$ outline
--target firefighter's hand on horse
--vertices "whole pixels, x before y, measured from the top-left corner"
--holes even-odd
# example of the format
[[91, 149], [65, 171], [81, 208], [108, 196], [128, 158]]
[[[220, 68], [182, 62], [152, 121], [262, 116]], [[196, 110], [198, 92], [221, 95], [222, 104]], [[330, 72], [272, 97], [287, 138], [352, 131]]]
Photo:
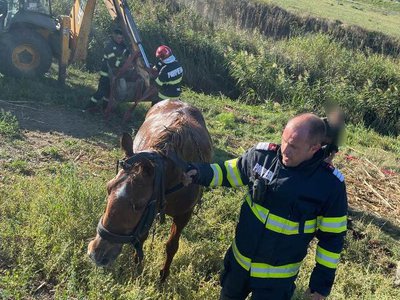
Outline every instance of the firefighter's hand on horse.
[[152, 78], [156, 78], [158, 75], [158, 70], [155, 66], [151, 68], [146, 68], [147, 71]]
[[182, 182], [184, 186], [187, 186], [193, 183], [193, 178], [197, 175], [198, 171], [196, 169], [192, 169], [187, 172], [185, 172], [183, 173]]
[[305, 293], [305, 299], [310, 300], [323, 300], [327, 298], [324, 296], [323, 296], [317, 292], [311, 293], [310, 289], [307, 289]]

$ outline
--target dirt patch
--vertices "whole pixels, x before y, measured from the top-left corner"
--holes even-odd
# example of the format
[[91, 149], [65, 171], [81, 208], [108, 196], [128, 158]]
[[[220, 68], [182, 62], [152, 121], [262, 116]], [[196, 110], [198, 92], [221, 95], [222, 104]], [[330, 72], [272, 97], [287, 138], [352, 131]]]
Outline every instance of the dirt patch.
[[93, 115], [85, 113], [78, 109], [74, 109], [63, 106], [56, 106], [52, 104], [18, 101], [10, 101], [0, 100], [0, 109], [4, 109], [5, 111], [9, 111], [17, 117], [21, 129], [24, 130], [46, 132], [57, 132], [66, 135], [78, 138], [99, 138], [106, 137], [108, 141], [111, 136], [117, 136], [124, 128], [116, 121], [107, 121], [100, 115]]

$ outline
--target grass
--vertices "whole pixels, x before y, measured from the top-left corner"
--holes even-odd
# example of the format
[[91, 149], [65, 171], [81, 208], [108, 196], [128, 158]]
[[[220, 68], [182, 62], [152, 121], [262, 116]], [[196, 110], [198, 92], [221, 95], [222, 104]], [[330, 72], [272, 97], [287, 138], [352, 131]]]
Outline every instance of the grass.
[[302, 15], [328, 19], [333, 21], [338, 20], [347, 25], [356, 25], [372, 31], [377, 31], [400, 38], [400, 33], [398, 29], [400, 28], [400, 3], [396, 1], [385, 0], [381, 1], [365, 0], [351, 1], [353, 0], [322, 0], [316, 1], [300, 0], [256, 0], [259, 2], [277, 5], [292, 12]]
[[[105, 183], [114, 175], [114, 161], [122, 155], [116, 148], [118, 138], [113, 135], [105, 142], [106, 149], [88, 139], [79, 139], [68, 136], [56, 136], [51, 144], [36, 152], [31, 142], [29, 132], [25, 131], [21, 140], [2, 141], [2, 157], [14, 157], [11, 162], [6, 163], [0, 159], [1, 168], [5, 171], [0, 178], [1, 195], [0, 200], [0, 299], [72, 299], [217, 299], [219, 292], [218, 278], [222, 265], [222, 257], [232, 239], [240, 205], [245, 191], [219, 188], [205, 192], [202, 205], [183, 234], [179, 250], [172, 265], [171, 276], [164, 286], [158, 285], [158, 272], [164, 258], [164, 244], [168, 235], [168, 223], [156, 226], [154, 241], [150, 238], [145, 244], [146, 257], [143, 272], [134, 269], [131, 247], [127, 246], [115, 264], [105, 269], [95, 267], [86, 256], [87, 241], [95, 234], [96, 224], [104, 209]], [[400, 259], [399, 244], [378, 227], [371, 224], [368, 218], [357, 218], [348, 235], [343, 260], [338, 270], [338, 276], [331, 299], [393, 299], [399, 296], [398, 290], [392, 287], [393, 263]], [[223, 96], [209, 96], [185, 90], [182, 97], [201, 109], [204, 115], [214, 143], [216, 161], [240, 155], [246, 149], [261, 140], [279, 142], [282, 128], [295, 111], [269, 103], [250, 105], [231, 100]], [[400, 140], [388, 137], [383, 137], [360, 126], [349, 126], [347, 143], [343, 148], [343, 153], [351, 147], [366, 153], [366, 157], [380, 166], [398, 166], [397, 158], [400, 154]], [[310, 251], [297, 281], [298, 288], [294, 299], [302, 299], [313, 263], [313, 251]], [[74, 73], [92, 83], [95, 75], [73, 70], [68, 80], [74, 82]], [[140, 104], [138, 119], [142, 119], [149, 104]], [[377, 145], [382, 145], [387, 149], [376, 158]], [[136, 129], [140, 122], [132, 124], [132, 129]], [[80, 154], [84, 155], [80, 160], [74, 159]], [[61, 91], [56, 90], [53, 95], [58, 95]], [[28, 174], [23, 170], [35, 170]]]
[[[225, 189], [205, 190], [203, 203], [183, 234], [178, 252], [173, 263], [169, 280], [163, 286], [158, 283], [159, 269], [164, 259], [164, 246], [169, 230], [169, 223], [155, 226], [154, 242], [150, 237], [145, 244], [145, 260], [143, 272], [136, 270], [133, 263], [132, 248], [125, 246], [122, 254], [114, 264], [107, 268], [97, 268], [87, 259], [86, 250], [88, 242], [95, 234], [96, 225], [105, 208], [106, 182], [115, 175], [115, 160], [123, 156], [118, 149], [118, 135], [105, 129], [99, 130], [90, 138], [79, 138], [52, 132], [33, 132], [28, 129], [21, 130], [15, 117], [7, 111], [2, 111], [0, 145], [0, 299], [183, 299], [217, 299], [219, 294], [218, 280], [224, 253], [231, 242], [245, 189]], [[376, 225], [371, 216], [365, 212], [353, 217], [331, 299], [396, 299], [400, 297], [399, 289], [392, 286], [395, 270], [394, 263], [400, 260], [399, 220], [385, 215], [382, 222], [394, 224], [394, 233], [388, 234], [383, 225]], [[214, 79], [233, 80], [222, 75], [229, 73], [224, 64], [226, 57], [227, 44], [236, 54], [259, 55], [259, 43], [252, 39], [257, 36], [215, 28], [185, 10], [171, 16], [163, 5], [155, 3], [158, 13], [154, 16], [147, 0], [140, 11], [139, 24], [148, 26], [145, 32], [153, 37], [147, 48], [159, 41], [173, 42], [181, 57], [189, 62], [198, 53], [199, 72], [192, 75], [189, 86], [201, 81], [206, 85], [210, 77], [201, 78], [213, 70], [219, 70]], [[223, 95], [205, 95], [186, 88], [182, 98], [201, 109], [212, 137], [215, 151], [214, 159], [220, 161], [240, 155], [248, 148], [260, 141], [280, 142], [280, 134], [288, 119], [303, 108], [261, 100], [252, 105], [230, 99]], [[17, 80], [0, 77], [1, 96], [8, 101], [27, 101], [45, 103], [50, 106], [62, 104], [61, 110], [81, 107], [96, 87], [97, 75], [72, 66], [69, 71], [66, 87], [57, 86], [54, 69], [45, 80]], [[367, 159], [379, 168], [386, 168], [399, 173], [400, 141], [398, 137], [382, 136], [371, 129], [366, 129], [360, 121], [348, 126], [347, 139], [336, 159], [339, 165], [344, 165], [348, 154]], [[324, 72], [326, 79], [347, 67], [332, 63], [336, 55], [331, 55], [329, 60], [317, 60], [313, 54], [318, 53], [323, 58], [326, 52], [308, 50], [307, 43], [314, 38], [307, 37], [294, 41], [283, 42], [269, 49], [293, 55], [289, 70], [306, 70], [315, 77]], [[392, 83], [390, 73], [395, 64], [384, 57], [370, 56], [378, 62], [371, 67], [366, 63], [359, 66], [363, 71], [356, 79], [367, 85], [370, 78], [382, 85], [382, 77], [373, 75], [382, 73], [381, 66], [390, 66], [389, 70], [383, 67], [386, 82]], [[302, 299], [314, 264], [314, 243], [296, 282], [298, 287], [294, 299]], [[120, 126], [118, 130], [137, 130], [150, 104], [144, 102], [136, 108], [134, 121], [128, 128]], [[353, 54], [328, 41], [329, 51]], [[96, 28], [101, 36], [109, 24], [106, 18], [98, 15], [104, 22]], [[278, 68], [289, 65], [287, 60], [275, 61]], [[196, 71], [196, 65], [188, 65], [187, 70]], [[103, 119], [93, 117], [93, 123], [100, 123]], [[93, 52], [99, 43], [92, 44]], [[316, 37], [324, 42], [327, 37]], [[115, 122], [120, 122], [119, 116], [115, 116]]]

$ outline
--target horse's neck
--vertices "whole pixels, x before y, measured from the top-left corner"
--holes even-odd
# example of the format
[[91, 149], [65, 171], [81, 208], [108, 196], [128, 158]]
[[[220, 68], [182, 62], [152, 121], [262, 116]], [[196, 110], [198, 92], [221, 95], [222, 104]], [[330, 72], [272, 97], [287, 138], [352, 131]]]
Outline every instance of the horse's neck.
[[168, 189], [180, 183], [181, 182], [182, 170], [179, 169], [171, 160], [167, 159], [164, 160], [165, 172], [165, 185], [166, 189]]

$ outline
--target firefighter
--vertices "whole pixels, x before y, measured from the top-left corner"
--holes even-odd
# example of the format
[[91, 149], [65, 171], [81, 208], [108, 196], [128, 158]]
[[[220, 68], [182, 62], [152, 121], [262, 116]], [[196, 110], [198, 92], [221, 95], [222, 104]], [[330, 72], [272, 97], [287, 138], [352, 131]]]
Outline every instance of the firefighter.
[[8, 12], [8, 4], [6, 0], [0, 0], [0, 29], [1, 31], [4, 27], [4, 22]]
[[171, 48], [165, 45], [162, 45], [157, 48], [155, 55], [158, 59], [157, 65], [148, 70], [151, 76], [156, 79], [154, 81], [155, 85], [151, 86], [137, 102], [148, 100], [151, 100], [153, 105], [165, 99], [179, 99], [181, 92], [181, 83], [183, 75], [183, 69], [182, 67], [173, 54]]
[[292, 298], [295, 287], [294, 282], [311, 240], [316, 236], [318, 240], [316, 252], [316, 264], [312, 272], [307, 293], [307, 299], [324, 299], [330, 293], [347, 229], [347, 199], [344, 178], [340, 171], [324, 160], [333, 153], [327, 153], [326, 137], [328, 132], [332, 132], [328, 123], [313, 114], [303, 114], [290, 119], [283, 132], [280, 145], [263, 142], [246, 151], [241, 157], [220, 163], [193, 163], [183, 177], [183, 183], [187, 185], [193, 183], [205, 186], [223, 186], [232, 187], [248, 185], [248, 193], [242, 205], [234, 239], [224, 258], [224, 270], [221, 276], [221, 300], [245, 299], [251, 292], [253, 300], [268, 299], [276, 300]]
[[97, 90], [91, 97], [90, 101], [86, 107], [86, 109], [91, 109], [97, 107], [100, 101], [102, 101], [103, 110], [107, 107], [110, 95], [110, 90], [112, 77], [116, 75], [120, 67], [122, 67], [124, 60], [129, 56], [129, 51], [126, 46], [124, 42], [123, 34], [121, 29], [117, 28], [118, 29], [114, 29], [109, 41], [105, 45], [100, 74], [100, 77]]

